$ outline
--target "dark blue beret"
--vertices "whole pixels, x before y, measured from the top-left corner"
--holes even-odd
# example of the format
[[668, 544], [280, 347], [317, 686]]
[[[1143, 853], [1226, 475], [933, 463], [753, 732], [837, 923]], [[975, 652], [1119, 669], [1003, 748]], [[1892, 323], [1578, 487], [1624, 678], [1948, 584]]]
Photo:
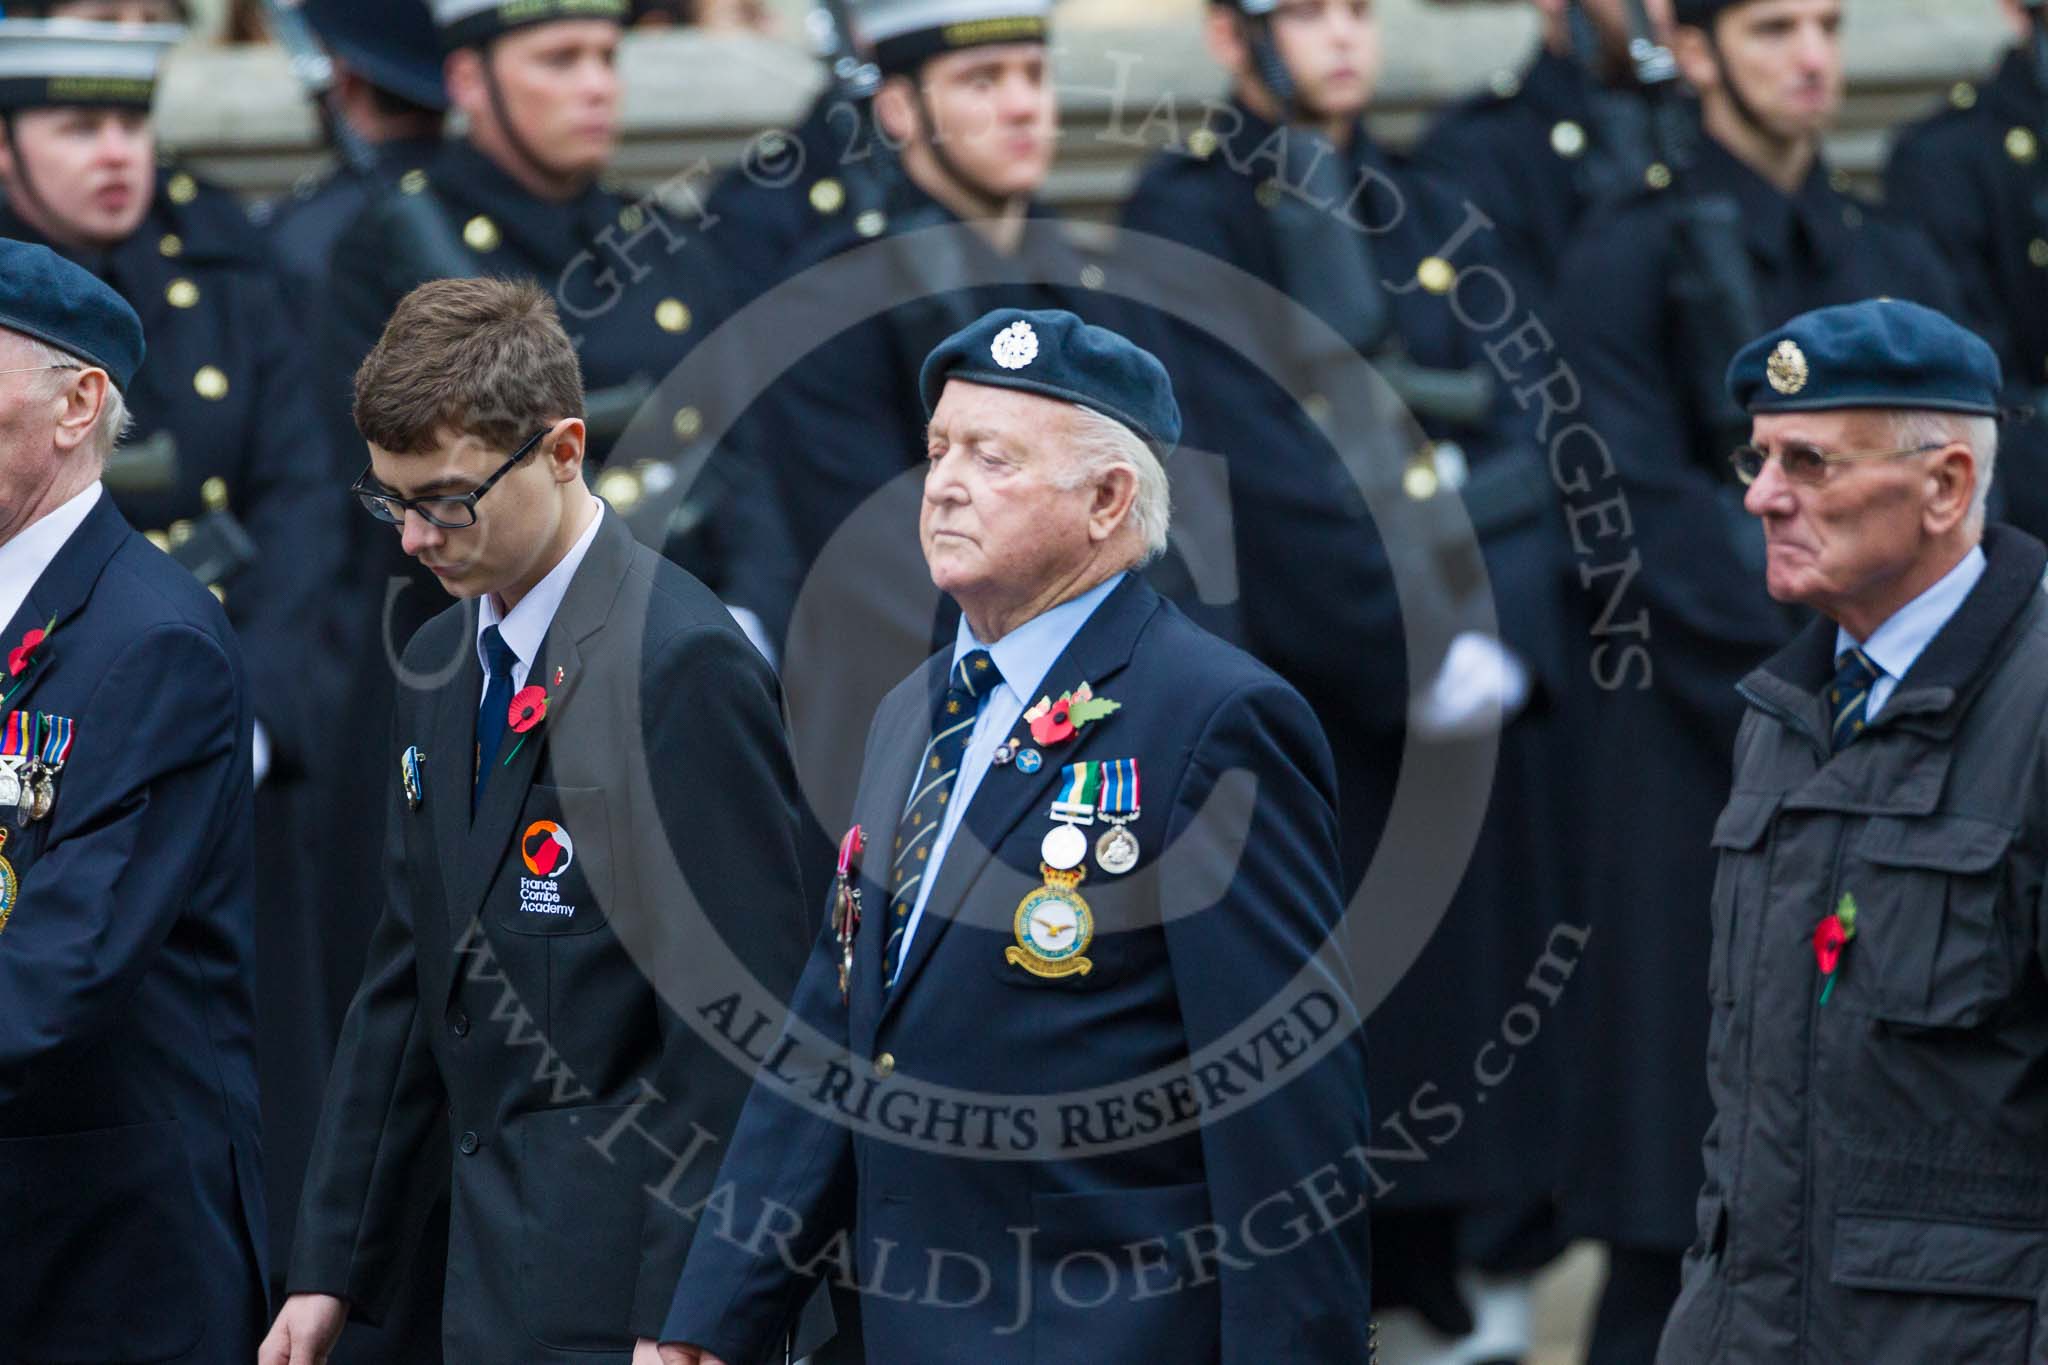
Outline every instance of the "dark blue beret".
[[0, 237], [0, 328], [30, 336], [106, 371], [117, 388], [125, 392], [145, 353], [143, 330], [137, 314], [123, 298], [95, 275], [43, 246]]
[[1181, 416], [1166, 369], [1156, 357], [1117, 333], [1087, 323], [1069, 311], [1006, 309], [994, 310], [940, 343], [923, 362], [919, 388], [928, 417], [935, 408], [948, 378], [1024, 391], [1079, 404], [1119, 421], [1148, 441], [1163, 458], [1180, 441]]
[[1727, 374], [1727, 387], [1739, 406], [1752, 413], [1792, 412], [1858, 408], [1922, 410], [1997, 416], [2001, 413], [2002, 376], [1998, 359], [1987, 342], [1938, 311], [1909, 302], [1881, 298], [1808, 312], [1750, 342], [1734, 357]]

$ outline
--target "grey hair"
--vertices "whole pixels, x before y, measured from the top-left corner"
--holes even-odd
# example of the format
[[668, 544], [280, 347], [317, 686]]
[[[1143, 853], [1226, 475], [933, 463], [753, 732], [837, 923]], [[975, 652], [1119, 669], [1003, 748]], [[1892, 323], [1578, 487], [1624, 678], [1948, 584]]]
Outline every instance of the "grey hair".
[[[122, 392], [109, 381], [98, 422], [92, 432], [91, 451], [95, 459], [103, 464], [126, 434], [132, 422]], [[31, 363], [52, 367], [53, 373], [47, 377], [50, 392], [53, 396], [65, 381], [56, 371], [73, 371], [90, 367], [80, 358], [31, 337], [21, 337]]]
[[1166, 550], [1171, 522], [1171, 487], [1162, 463], [1148, 442], [1127, 425], [1081, 403], [1072, 405], [1076, 416], [1069, 438], [1067, 467], [1055, 485], [1065, 490], [1076, 489], [1118, 466], [1130, 467], [1136, 479], [1136, 492], [1128, 520], [1143, 544], [1143, 554], [1133, 566], [1141, 568], [1159, 558]]
[[1981, 532], [1985, 521], [1988, 495], [1992, 484], [1999, 444], [1999, 421], [1992, 417], [1924, 410], [1908, 410], [1892, 414], [1892, 439], [1900, 449], [1957, 442], [1968, 446], [1975, 457], [1977, 476], [1967, 523], [1972, 533]]

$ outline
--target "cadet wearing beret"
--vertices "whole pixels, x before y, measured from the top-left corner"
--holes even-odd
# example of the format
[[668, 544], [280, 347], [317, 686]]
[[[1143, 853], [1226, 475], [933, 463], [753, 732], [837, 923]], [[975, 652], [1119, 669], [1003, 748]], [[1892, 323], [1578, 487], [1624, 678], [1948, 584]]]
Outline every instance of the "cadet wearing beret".
[[[1565, 1081], [1562, 1185], [1569, 1233], [1608, 1242], [1612, 1266], [1591, 1358], [1636, 1363], [1649, 1354], [1673, 1293], [1700, 1172], [1697, 1141], [1712, 1111], [1693, 1060], [1706, 1050], [1708, 1014], [1694, 984], [1708, 944], [1704, 901], [1713, 879], [1708, 844], [1741, 709], [1733, 685], [1788, 638], [1797, 623], [1756, 581], [1762, 548], [1755, 521], [1742, 514], [1725, 455], [1748, 435], [1742, 415], [1727, 405], [1718, 378], [1750, 331], [1809, 309], [1884, 294], [1952, 308], [1955, 286], [1925, 236], [1839, 189], [1819, 148], [1843, 98], [1842, 0], [1678, 0], [1672, 52], [1698, 96], [1701, 122], [1696, 164], [1667, 189], [1655, 189], [1590, 221], [1560, 268], [1550, 321], [1584, 395], [1573, 415], [1584, 422], [1551, 456], [1567, 484], [1590, 686], [1583, 686], [1582, 820], [1610, 853], [1583, 863], [1580, 897], [1594, 930], [1565, 1008], [1572, 1068]], [[1680, 222], [1707, 196], [1729, 213], [1726, 258], [1704, 258]], [[1703, 350], [1713, 306], [1748, 292], [1757, 316]]]
[[250, 1360], [265, 1311], [265, 1222], [253, 1037], [252, 718], [238, 646], [223, 611], [194, 578], [131, 529], [100, 482], [144, 354], [143, 326], [131, 307], [94, 275], [42, 247], [0, 239], [0, 640], [0, 1050], [0, 1160], [12, 1244], [0, 1283], [0, 1350], [8, 1359], [232, 1365]]
[[[1415, 151], [1417, 163], [1464, 188], [1495, 225], [1500, 252], [1524, 284], [1540, 297], [1553, 285], [1556, 266], [1585, 215], [1597, 206], [1638, 193], [1651, 164], [1647, 104], [1638, 89], [1629, 53], [1632, 0], [1534, 0], [1543, 24], [1541, 44], [1532, 60], [1519, 72], [1504, 68], [1493, 74], [1490, 89], [1449, 110], [1432, 126]], [[1668, 0], [1652, 0], [1646, 7], [1656, 20], [1668, 22]]]
[[2034, 408], [2034, 421], [2009, 425], [2004, 435], [2004, 477], [1993, 512], [2037, 536], [2048, 535], [2048, 345], [2048, 131], [2048, 11], [2013, 0], [1998, 0], [2017, 41], [1988, 82], [1953, 86], [1947, 108], [1900, 132], [1886, 171], [1887, 202], [1923, 227], [1959, 277], [1965, 319], [1998, 350], [2009, 388], [2008, 404]]
[[[844, 882], [799, 984], [780, 1067], [760, 1073], [717, 1181], [727, 1200], [695, 1242], [663, 1333], [665, 1362], [764, 1360], [808, 1272], [862, 1288], [867, 1359], [1020, 1365], [1045, 1361], [1364, 1362], [1370, 1354], [1366, 1173], [1354, 1156], [1371, 1131], [1347, 965], [1329, 943], [1341, 912], [1331, 756], [1308, 704], [1276, 675], [1191, 623], [1136, 572], [1163, 548], [1170, 522], [1163, 459], [1180, 434], [1179, 412], [1162, 366], [1147, 352], [1070, 314], [997, 309], [940, 344], [920, 372], [930, 416], [918, 534], [935, 584], [963, 609], [956, 639], [888, 694], [874, 717], [840, 864]], [[1219, 1088], [1218, 1043], [1232, 1038], [1260, 1054]], [[766, 1214], [782, 1245], [751, 1235]]]
[[1755, 339], [1728, 369], [1730, 392], [1754, 416], [1753, 442], [1733, 458], [1768, 547], [1763, 579], [1772, 599], [1819, 613], [1787, 647], [1744, 679], [1732, 792], [1713, 830], [1712, 945], [1703, 972], [1713, 1005], [1708, 1068], [1715, 1104], [1694, 1242], [1658, 1360], [1674, 1365], [1724, 1361], [1901, 1362], [1950, 1358], [1988, 1365], [2036, 1361], [2048, 1327], [2037, 1301], [2048, 1272], [2048, 940], [2040, 903], [2048, 866], [2048, 550], [2028, 535], [1984, 521], [1999, 439], [2001, 372], [1990, 346], [1944, 316], [1908, 302], [1872, 301], [1807, 313]]

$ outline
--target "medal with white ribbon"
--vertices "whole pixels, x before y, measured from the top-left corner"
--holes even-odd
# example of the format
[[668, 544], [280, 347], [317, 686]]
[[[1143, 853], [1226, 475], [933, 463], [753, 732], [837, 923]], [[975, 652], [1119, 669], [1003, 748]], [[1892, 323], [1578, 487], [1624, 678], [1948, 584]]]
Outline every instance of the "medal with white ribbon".
[[1137, 865], [1141, 851], [1138, 841], [1126, 827], [1140, 815], [1140, 780], [1138, 759], [1126, 758], [1103, 763], [1098, 813], [1111, 827], [1097, 839], [1095, 849], [1097, 861], [1104, 871], [1113, 875], [1124, 875]]
[[1042, 860], [1054, 870], [1067, 871], [1079, 867], [1085, 860], [1088, 848], [1087, 839], [1080, 828], [1094, 824], [1096, 802], [1101, 786], [1101, 765], [1093, 761], [1067, 765], [1059, 789], [1060, 795], [1052, 804], [1050, 814], [1056, 825], [1044, 837], [1041, 847]]
[[26, 716], [17, 710], [9, 714], [0, 733], [0, 809], [21, 805], [26, 767], [32, 759]]

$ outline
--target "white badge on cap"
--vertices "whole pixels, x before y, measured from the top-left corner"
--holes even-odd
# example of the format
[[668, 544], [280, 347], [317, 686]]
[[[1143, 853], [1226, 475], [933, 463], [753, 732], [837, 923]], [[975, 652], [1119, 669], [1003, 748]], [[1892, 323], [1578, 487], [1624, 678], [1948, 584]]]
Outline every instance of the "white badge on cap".
[[1039, 344], [1034, 330], [1027, 321], [1015, 321], [995, 337], [991, 345], [991, 356], [998, 365], [1007, 370], [1021, 369], [1030, 364], [1039, 354]]

